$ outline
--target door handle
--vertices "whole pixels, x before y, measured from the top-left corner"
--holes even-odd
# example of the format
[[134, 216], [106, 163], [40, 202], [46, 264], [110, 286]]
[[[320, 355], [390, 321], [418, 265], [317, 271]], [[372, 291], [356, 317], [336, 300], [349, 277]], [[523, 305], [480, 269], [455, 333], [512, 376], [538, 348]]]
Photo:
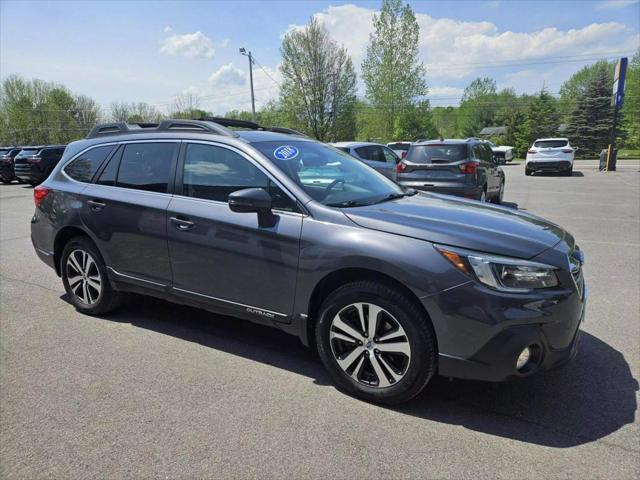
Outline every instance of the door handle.
[[105, 208], [106, 204], [104, 201], [96, 199], [92, 200], [90, 200], [87, 202], [90, 207], [91, 211], [100, 211]]
[[174, 217], [170, 217], [171, 222], [173, 223], [176, 228], [182, 231], [188, 230], [194, 227], [195, 223], [192, 221], [184, 218]]

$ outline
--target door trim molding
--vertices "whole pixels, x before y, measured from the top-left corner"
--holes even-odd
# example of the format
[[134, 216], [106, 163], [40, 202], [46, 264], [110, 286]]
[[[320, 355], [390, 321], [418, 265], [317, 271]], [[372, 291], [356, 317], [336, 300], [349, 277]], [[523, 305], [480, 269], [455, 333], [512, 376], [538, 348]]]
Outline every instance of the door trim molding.
[[195, 292], [189, 290], [183, 289], [176, 287], [172, 287], [172, 289], [182, 293], [186, 293], [210, 299], [234, 305], [238, 306], [243, 307], [252, 313], [260, 315], [260, 311], [261, 312], [282, 317], [288, 317], [289, 315], [282, 313], [269, 310], [262, 308], [240, 303], [212, 296]]

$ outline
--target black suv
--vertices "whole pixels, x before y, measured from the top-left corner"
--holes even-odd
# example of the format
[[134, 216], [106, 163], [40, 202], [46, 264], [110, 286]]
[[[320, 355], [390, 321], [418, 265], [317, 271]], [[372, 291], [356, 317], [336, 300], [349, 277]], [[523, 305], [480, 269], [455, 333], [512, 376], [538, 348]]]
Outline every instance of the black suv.
[[22, 181], [34, 185], [42, 183], [48, 176], [61, 159], [66, 147], [65, 145], [52, 145], [50, 146], [34, 146], [24, 147], [14, 159], [14, 166], [15, 176]]
[[[348, 154], [285, 129], [267, 129], [251, 123], [216, 119], [209, 121], [168, 120], [154, 126], [117, 124], [98, 125], [86, 139], [68, 145], [63, 159], [46, 181], [34, 190], [36, 208], [30, 227], [36, 254], [60, 275], [69, 299], [80, 312], [99, 316], [117, 306], [124, 291], [142, 293], [278, 327], [317, 349], [324, 365], [340, 388], [371, 401], [394, 403], [416, 396], [434, 375], [497, 381], [534, 374], [568, 361], [575, 354], [586, 301], [582, 270], [583, 255], [569, 232], [533, 214], [470, 200], [405, 189]], [[248, 129], [235, 132], [224, 126], [243, 126]]]
[[501, 203], [504, 194], [505, 176], [496, 159], [488, 142], [476, 139], [458, 140], [435, 140], [419, 141], [413, 144], [406, 155], [397, 166], [397, 182], [406, 187], [430, 191], [497, 203]]
[[8, 184], [15, 180], [16, 178], [14, 170], [14, 159], [22, 149], [21, 147], [2, 147], [0, 150], [0, 180], [4, 183]]

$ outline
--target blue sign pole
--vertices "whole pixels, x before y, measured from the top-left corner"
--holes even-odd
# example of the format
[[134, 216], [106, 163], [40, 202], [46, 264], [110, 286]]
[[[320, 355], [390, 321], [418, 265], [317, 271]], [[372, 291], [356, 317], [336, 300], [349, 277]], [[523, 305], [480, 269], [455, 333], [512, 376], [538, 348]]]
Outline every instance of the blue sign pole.
[[622, 106], [624, 101], [624, 90], [628, 60], [625, 56], [619, 59], [615, 67], [613, 89], [612, 105], [614, 106], [614, 110], [613, 123], [611, 131], [610, 143], [608, 147], [606, 167], [605, 171], [616, 171], [616, 166], [617, 152], [615, 147], [619, 110]]

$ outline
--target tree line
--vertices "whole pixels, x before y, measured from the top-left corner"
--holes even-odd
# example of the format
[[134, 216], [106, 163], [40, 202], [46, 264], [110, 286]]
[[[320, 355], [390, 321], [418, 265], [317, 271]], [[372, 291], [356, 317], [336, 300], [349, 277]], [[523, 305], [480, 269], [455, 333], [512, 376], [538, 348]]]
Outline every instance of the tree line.
[[[610, 105], [614, 63], [602, 60], [579, 70], [564, 83], [558, 93], [543, 88], [536, 94], [518, 94], [511, 88], [499, 90], [494, 79], [486, 77], [473, 80], [465, 89], [458, 106], [432, 106], [429, 101], [425, 67], [418, 57], [419, 26], [411, 7], [400, 0], [383, 0], [380, 12], [373, 17], [373, 29], [361, 68], [364, 96], [357, 96], [357, 77], [353, 63], [345, 47], [334, 41], [324, 26], [313, 17], [305, 27], [292, 30], [283, 36], [280, 52], [282, 80], [278, 99], [269, 102], [256, 112], [259, 124], [285, 126], [299, 130], [321, 141], [357, 140], [387, 141], [478, 136], [484, 127], [505, 126], [507, 133], [490, 138], [495, 142], [515, 146], [517, 156], [523, 156], [536, 138], [567, 135], [583, 156], [593, 156], [608, 145], [613, 109]], [[202, 109], [200, 97], [192, 94], [178, 95], [166, 113], [145, 102], [113, 102], [105, 114], [92, 98], [75, 94], [62, 85], [40, 80], [27, 80], [14, 74], [4, 79], [0, 87], [0, 144], [65, 143], [84, 136], [92, 126], [101, 121], [156, 122], [163, 118], [194, 118], [213, 114]], [[640, 149], [640, 51], [631, 60], [627, 74], [626, 101], [622, 113], [619, 143], [626, 148]], [[225, 112], [225, 117], [251, 120], [250, 111]]]

